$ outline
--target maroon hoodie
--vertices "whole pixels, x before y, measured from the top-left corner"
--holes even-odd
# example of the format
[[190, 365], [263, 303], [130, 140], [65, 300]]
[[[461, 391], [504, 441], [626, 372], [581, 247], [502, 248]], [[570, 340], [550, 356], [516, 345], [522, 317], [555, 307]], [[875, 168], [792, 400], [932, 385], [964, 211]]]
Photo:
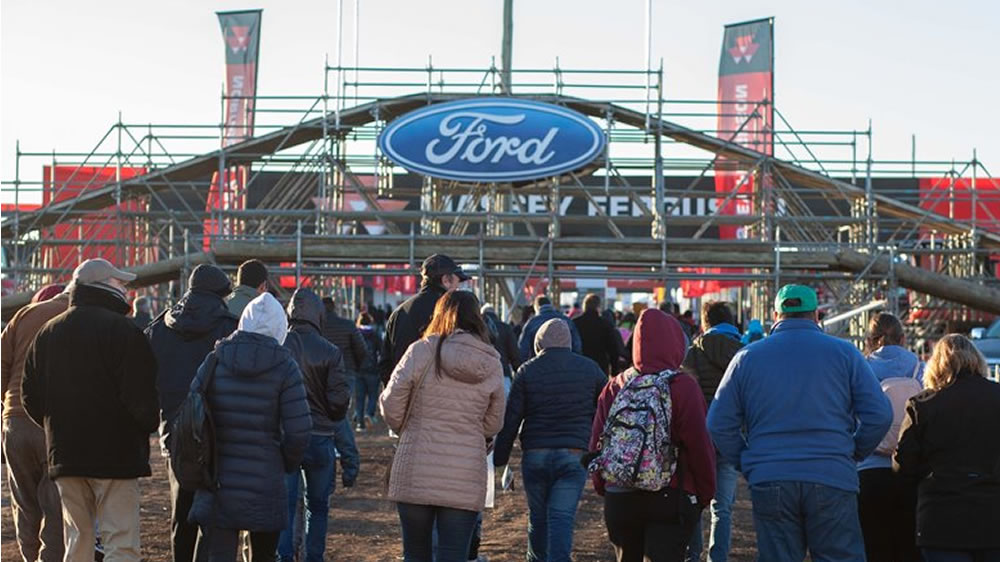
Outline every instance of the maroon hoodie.
[[[689, 374], [680, 374], [671, 379], [670, 387], [672, 404], [671, 435], [672, 443], [680, 448], [679, 470], [683, 475], [683, 490], [696, 495], [701, 506], [706, 506], [715, 495], [715, 453], [706, 426], [706, 405], [697, 381]], [[682, 328], [676, 319], [657, 309], [647, 309], [641, 313], [634, 332], [633, 349], [636, 370], [644, 374], [661, 372], [668, 369], [679, 370], [686, 353], [686, 339]], [[606, 385], [599, 398], [590, 441], [590, 450], [595, 452], [611, 406], [618, 393], [629, 380], [627, 371], [615, 377]], [[604, 495], [604, 481], [596, 472], [591, 476], [596, 490], [599, 494]], [[668, 486], [677, 487], [676, 473]]]

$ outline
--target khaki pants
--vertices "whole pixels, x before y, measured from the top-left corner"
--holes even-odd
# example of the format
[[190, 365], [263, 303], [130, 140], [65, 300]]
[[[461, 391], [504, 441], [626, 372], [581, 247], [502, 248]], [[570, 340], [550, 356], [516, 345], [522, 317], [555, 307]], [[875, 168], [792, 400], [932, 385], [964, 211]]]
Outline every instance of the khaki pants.
[[61, 506], [58, 491], [47, 475], [47, 455], [44, 431], [27, 417], [12, 416], [3, 420], [3, 447], [7, 462], [7, 475], [12, 504], [17, 542], [22, 559], [26, 561], [59, 562], [63, 557], [63, 527]]
[[65, 562], [94, 562], [95, 522], [105, 550], [104, 562], [140, 561], [139, 506], [140, 497], [138, 479], [102, 479], [78, 477], [60, 477], [55, 481], [60, 493], [63, 509], [64, 533], [66, 549]]

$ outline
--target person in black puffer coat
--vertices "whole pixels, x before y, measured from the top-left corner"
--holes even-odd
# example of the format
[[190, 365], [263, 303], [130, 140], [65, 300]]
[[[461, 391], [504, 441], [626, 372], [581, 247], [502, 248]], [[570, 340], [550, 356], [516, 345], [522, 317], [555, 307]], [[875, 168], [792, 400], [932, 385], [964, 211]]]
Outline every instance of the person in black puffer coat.
[[503, 428], [496, 438], [494, 465], [500, 467], [507, 464], [514, 441], [520, 430], [523, 484], [528, 501], [530, 522], [528, 560], [569, 560], [572, 549], [572, 536], [577, 505], [587, 479], [587, 472], [579, 460], [588, 447], [598, 398], [608, 380], [606, 375], [594, 361], [571, 350], [572, 340], [568, 322], [560, 318], [553, 318], [545, 322], [538, 330], [534, 342], [536, 356], [521, 366], [514, 379], [506, 409]]
[[289, 517], [288, 524], [280, 536], [278, 550], [281, 560], [294, 560], [293, 530], [300, 483], [304, 472], [306, 486], [306, 504], [308, 512], [306, 539], [306, 562], [322, 562], [325, 548], [330, 495], [332, 491], [335, 472], [334, 437], [336, 423], [345, 418], [350, 398], [349, 386], [345, 377], [344, 362], [341, 351], [322, 336], [324, 308], [320, 298], [309, 288], [300, 288], [293, 293], [287, 309], [291, 323], [284, 346], [290, 350], [302, 371], [312, 418], [312, 434], [302, 463], [287, 475]]
[[508, 391], [514, 373], [521, 365], [520, 355], [517, 345], [517, 338], [511, 325], [500, 320], [494, 309], [491, 305], [484, 305], [481, 310], [484, 320], [490, 328], [491, 336], [491, 342], [500, 355], [500, 359], [504, 369], [505, 387]]
[[195, 491], [182, 489], [169, 468], [170, 431], [180, 407], [187, 395], [192, 381], [205, 357], [213, 350], [217, 342], [236, 330], [237, 318], [229, 311], [224, 299], [231, 291], [231, 283], [227, 275], [218, 267], [208, 264], [196, 266], [189, 277], [187, 293], [171, 308], [156, 318], [145, 331], [159, 366], [157, 377], [157, 385], [160, 401], [160, 424], [161, 446], [167, 451], [168, 465], [167, 473], [171, 496], [171, 547], [174, 562], [189, 562], [193, 560], [197, 534], [197, 526], [187, 521]]
[[363, 337], [355, 325], [349, 318], [341, 317], [336, 310], [336, 303], [331, 297], [325, 297], [321, 300], [325, 308], [325, 313], [322, 334], [328, 341], [336, 346], [342, 353], [348, 379], [352, 385], [360, 369], [366, 362], [368, 353]]
[[616, 375], [619, 360], [626, 356], [624, 345], [621, 335], [613, 324], [604, 319], [600, 313], [600, 297], [593, 293], [586, 296], [583, 303], [584, 313], [572, 320], [580, 335], [582, 354], [595, 361], [607, 375]]
[[237, 331], [219, 343], [213, 353], [218, 360], [213, 374], [207, 372], [208, 361], [202, 364], [191, 388], [199, 388], [206, 377], [212, 376], [205, 393], [215, 426], [215, 450], [217, 458], [217, 488], [197, 490], [189, 518], [201, 527], [197, 550], [197, 559], [232, 562], [236, 560], [239, 530], [250, 531], [251, 562], [273, 561], [280, 532], [288, 523], [286, 474], [299, 466], [308, 445], [312, 424], [301, 372], [291, 352], [281, 345], [287, 334], [287, 319], [279, 303], [267, 292], [251, 301], [243, 311]]
[[368, 352], [366, 362], [360, 367], [354, 393], [354, 417], [358, 430], [364, 430], [367, 423], [374, 424], [378, 398], [381, 384], [377, 369], [382, 344], [375, 325], [372, 315], [367, 312], [361, 312], [356, 321], [357, 327], [362, 335]]

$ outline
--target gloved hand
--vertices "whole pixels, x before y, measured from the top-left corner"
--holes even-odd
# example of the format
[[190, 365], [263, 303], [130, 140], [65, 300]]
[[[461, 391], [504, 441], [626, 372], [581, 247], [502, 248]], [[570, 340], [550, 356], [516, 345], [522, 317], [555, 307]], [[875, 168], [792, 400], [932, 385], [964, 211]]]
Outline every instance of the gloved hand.
[[349, 488], [353, 487], [355, 483], [355, 479], [349, 479], [345, 478], [343, 479], [342, 480], [342, 484], [344, 488]]

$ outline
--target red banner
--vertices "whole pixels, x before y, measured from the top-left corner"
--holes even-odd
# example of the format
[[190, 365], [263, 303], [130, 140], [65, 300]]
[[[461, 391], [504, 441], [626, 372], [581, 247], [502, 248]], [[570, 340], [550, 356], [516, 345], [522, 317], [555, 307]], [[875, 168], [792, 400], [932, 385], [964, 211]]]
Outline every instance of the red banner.
[[[971, 178], [933, 177], [919, 179], [920, 207], [946, 217], [974, 224], [977, 229], [1000, 233], [1000, 178], [977, 178], [973, 191]], [[921, 265], [930, 269], [936, 269], [940, 258], [936, 256], [925, 256]], [[997, 262], [994, 273], [1000, 278], [1000, 255], [995, 255], [990, 258]], [[933, 234], [929, 228], [922, 228], [922, 238], [929, 239]]]
[[[225, 44], [226, 79], [224, 97], [224, 122], [222, 141], [223, 149], [253, 137], [257, 74], [261, 21], [261, 10], [217, 12]], [[214, 172], [206, 203], [206, 210], [241, 210], [245, 208], [246, 195], [245, 190], [249, 171], [247, 166], [227, 166], [220, 180], [218, 172]], [[240, 221], [221, 221], [209, 218], [204, 225], [204, 247], [208, 250], [212, 234], [238, 234], [242, 229]]]
[[[133, 213], [146, 211], [148, 207], [146, 202], [139, 200], [128, 200], [117, 206], [113, 206], [78, 217], [74, 216], [72, 221], [63, 222], [43, 230], [42, 237], [43, 241], [53, 240], [51, 244], [42, 243], [41, 251], [44, 268], [71, 270], [82, 261], [93, 258], [104, 258], [120, 267], [155, 261], [156, 256], [146, 256], [142, 254], [148, 233], [142, 231], [137, 221], [130, 217], [117, 218], [118, 211]], [[43, 166], [42, 206], [77, 197], [87, 191], [99, 189], [115, 182], [142, 175], [146, 172], [145, 168], [137, 167]]]
[[[720, 60], [717, 105], [717, 134], [719, 138], [767, 155], [773, 155], [773, 18], [769, 18], [726, 26]], [[722, 215], [751, 215], [753, 211], [752, 199], [756, 180], [747, 170], [734, 169], [734, 163], [718, 157], [715, 169], [715, 190], [720, 195], [717, 212]], [[741, 285], [736, 281], [682, 281], [681, 286], [686, 298], [692, 298], [716, 292], [723, 288]], [[719, 239], [746, 239], [745, 226], [719, 225]]]

